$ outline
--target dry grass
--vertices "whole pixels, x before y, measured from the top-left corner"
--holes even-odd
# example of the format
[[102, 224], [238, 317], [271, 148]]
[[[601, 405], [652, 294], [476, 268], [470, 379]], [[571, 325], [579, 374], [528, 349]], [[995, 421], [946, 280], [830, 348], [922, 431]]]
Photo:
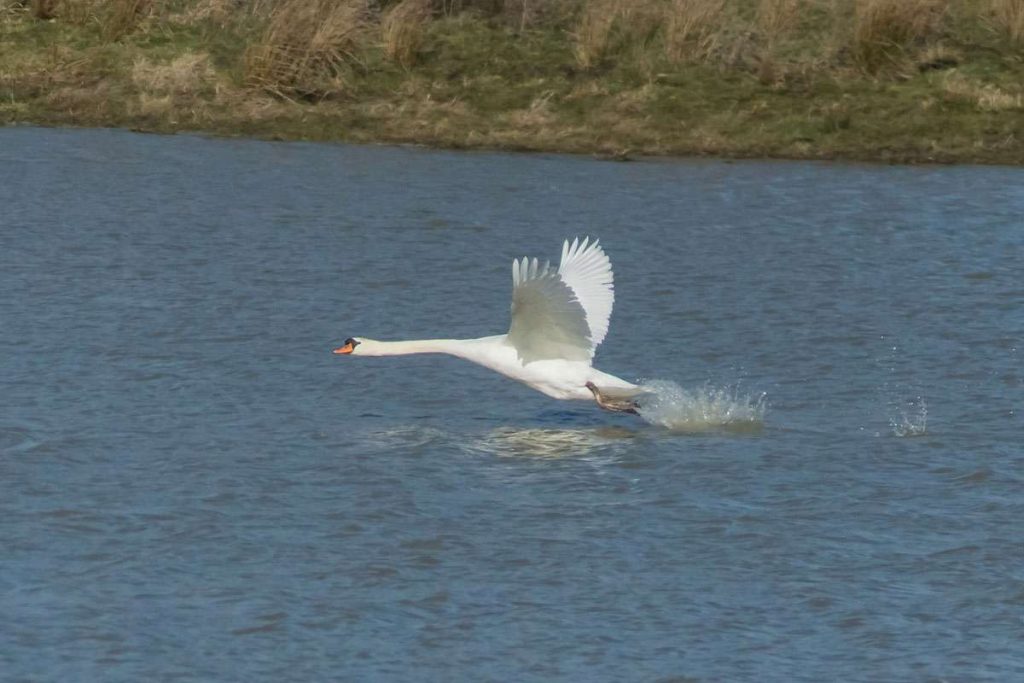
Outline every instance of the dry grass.
[[172, 96], [158, 96], [147, 93], [141, 93], [138, 100], [137, 110], [140, 115], [149, 118], [173, 118], [174, 102]]
[[799, 19], [801, 7], [801, 0], [758, 0], [756, 11], [756, 24], [759, 31], [766, 39], [770, 45], [781, 37], [794, 29]]
[[465, 0], [52, 0], [53, 20], [38, 21], [33, 10], [46, 0], [0, 0], [0, 121], [132, 126], [156, 130], [204, 130], [275, 137], [505, 147], [585, 152], [696, 153], [917, 160], [1024, 162], [1024, 51], [1011, 41], [1018, 0]]
[[106, 3], [106, 15], [103, 22], [103, 30], [109, 40], [117, 40], [136, 29], [139, 23], [152, 9], [152, 0], [113, 0]]
[[978, 106], [981, 110], [986, 111], [1020, 110], [1024, 108], [1024, 95], [1009, 93], [991, 84], [987, 84], [980, 88], [976, 97]]
[[549, 102], [555, 94], [553, 91], [548, 91], [535, 98], [527, 108], [512, 111], [505, 115], [505, 120], [518, 128], [533, 129], [548, 127], [555, 123], [556, 117]]
[[[582, 5], [573, 34], [572, 52], [577, 65], [587, 70], [604, 70], [612, 68], [619, 63], [628, 62], [647, 78], [657, 71], [656, 63], [663, 61], [660, 55], [660, 37], [663, 31], [664, 9], [664, 0], [590, 0]], [[650, 49], [653, 45], [659, 45], [654, 50]]]
[[87, 83], [63, 85], [56, 86], [46, 94], [45, 99], [48, 105], [57, 111], [66, 112], [76, 119], [80, 118], [87, 120], [98, 118], [108, 118], [115, 114], [115, 109], [120, 111], [124, 109], [123, 103], [118, 100], [118, 96], [113, 85], [106, 81], [100, 81], [96, 83]]
[[721, 27], [725, 8], [725, 0], [672, 0], [667, 7], [666, 30], [666, 50], [670, 59], [677, 61], [706, 59], [717, 48], [719, 41], [719, 28]]
[[928, 38], [938, 32], [947, 8], [947, 0], [856, 0], [852, 52], [857, 63], [869, 73], [876, 73], [885, 67], [897, 64], [905, 56], [907, 48]]
[[59, 0], [32, 0], [31, 5], [33, 16], [38, 19], [45, 20], [52, 19], [55, 15]]
[[604, 57], [608, 49], [612, 30], [621, 10], [621, 0], [590, 0], [583, 7], [574, 35], [573, 52], [577, 62], [583, 69], [589, 69], [598, 65]]
[[273, 11], [265, 33], [247, 49], [245, 59], [246, 81], [273, 94], [318, 99], [343, 91], [346, 72], [353, 63], [359, 63], [358, 53], [366, 42], [372, 25], [370, 13], [365, 0], [285, 0]]
[[116, 41], [135, 30], [143, 19], [150, 15], [154, 8], [154, 0], [33, 0], [33, 12], [39, 18], [57, 18], [81, 25], [93, 24], [99, 27], [105, 40]]
[[430, 20], [432, 12], [432, 0], [403, 0], [384, 14], [381, 23], [383, 47], [388, 56], [407, 68], [414, 64], [423, 40], [425, 24]]
[[187, 52], [168, 63], [158, 64], [145, 59], [140, 59], [133, 64], [131, 75], [133, 83], [141, 92], [153, 95], [187, 97], [194, 97], [209, 89], [215, 80], [216, 75], [208, 55], [204, 53]]
[[639, 88], [629, 90], [619, 93], [607, 99], [617, 115], [628, 117], [642, 115], [655, 97], [655, 90], [652, 84], [648, 83]]
[[179, 11], [169, 14], [169, 21], [181, 25], [192, 25], [203, 22], [210, 22], [224, 26], [235, 15], [238, 8], [236, 0], [196, 0], [180, 7]]
[[35, 0], [36, 7], [50, 5], [52, 14], [61, 20], [81, 25], [101, 22], [102, 0]]
[[154, 10], [154, 0], [115, 0], [106, 3], [105, 15], [103, 19], [103, 31], [108, 40], [116, 41], [138, 29], [142, 23]]
[[592, 69], [609, 58], [615, 45], [642, 49], [658, 31], [663, 20], [662, 0], [590, 0], [582, 6], [573, 37], [573, 53], [578, 64], [585, 69]]
[[919, 71], [923, 72], [931, 70], [940, 70], [955, 67], [963, 61], [963, 53], [959, 50], [948, 46], [941, 42], [929, 45], [920, 51], [916, 58], [916, 64]]
[[959, 73], [954, 72], [949, 74], [943, 79], [942, 88], [946, 96], [954, 100], [970, 103], [982, 111], [993, 112], [1024, 109], [1024, 94], [1008, 92], [992, 84], [983, 84], [973, 81]]
[[997, 25], [1009, 38], [1014, 43], [1024, 43], [1024, 0], [992, 0], [992, 12]]

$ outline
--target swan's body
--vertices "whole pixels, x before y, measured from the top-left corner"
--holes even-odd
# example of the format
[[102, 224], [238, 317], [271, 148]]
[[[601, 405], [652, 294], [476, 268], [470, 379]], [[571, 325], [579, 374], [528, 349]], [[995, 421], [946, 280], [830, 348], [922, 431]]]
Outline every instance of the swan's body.
[[546, 359], [525, 363], [519, 358], [515, 346], [510, 343], [506, 334], [487, 337], [468, 339], [445, 339], [387, 342], [364, 339], [356, 339], [354, 355], [381, 356], [439, 353], [455, 356], [481, 365], [525, 384], [551, 397], [564, 400], [573, 399], [589, 400], [594, 398], [587, 386], [588, 382], [603, 389], [633, 390], [638, 388], [633, 384], [592, 367], [589, 362], [561, 359]]
[[612, 410], [633, 411], [632, 397], [642, 393], [636, 385], [594, 368], [591, 363], [596, 348], [605, 337], [614, 299], [613, 276], [609, 260], [597, 242], [564, 242], [561, 262], [557, 270], [532, 258], [513, 262], [513, 286], [512, 318], [509, 333], [473, 339], [439, 339], [386, 342], [363, 338], [351, 338], [334, 353], [368, 356], [383, 356], [437, 353], [452, 355], [481, 365], [525, 384], [553, 398], [565, 400], [596, 400], [602, 407]]

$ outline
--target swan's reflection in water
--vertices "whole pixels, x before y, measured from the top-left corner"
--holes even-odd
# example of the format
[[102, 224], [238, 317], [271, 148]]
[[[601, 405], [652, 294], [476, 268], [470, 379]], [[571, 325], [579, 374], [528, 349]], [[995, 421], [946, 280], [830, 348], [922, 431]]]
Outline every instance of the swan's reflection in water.
[[640, 435], [636, 431], [620, 427], [602, 426], [598, 427], [564, 428], [538, 428], [502, 427], [493, 430], [468, 443], [467, 449], [473, 452], [506, 457], [557, 458], [616, 454]]
[[532, 458], [619, 458], [634, 450], [637, 440], [644, 437], [645, 431], [618, 426], [592, 425], [573, 427], [533, 427], [509, 425], [494, 428], [487, 431], [467, 432], [449, 431], [430, 426], [403, 425], [364, 433], [361, 439], [372, 453], [393, 452], [413, 456], [430, 455], [454, 451], [473, 456]]

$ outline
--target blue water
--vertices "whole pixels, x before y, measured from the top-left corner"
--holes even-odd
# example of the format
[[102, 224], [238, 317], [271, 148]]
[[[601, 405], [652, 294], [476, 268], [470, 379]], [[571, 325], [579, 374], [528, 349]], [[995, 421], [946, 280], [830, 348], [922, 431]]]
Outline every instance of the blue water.
[[[994, 167], [911, 167], [773, 162], [667, 161], [618, 164], [578, 158], [148, 136], [116, 131], [0, 129], [0, 626], [0, 681], [1024, 681], [1024, 436], [1021, 349], [1024, 342], [1024, 169]], [[667, 390], [659, 422], [554, 400], [462, 361], [437, 357], [349, 358], [330, 354], [348, 335], [386, 339], [496, 335], [507, 328], [513, 257], [557, 258], [564, 236], [600, 236], [615, 267], [617, 302], [598, 367]], [[756, 424], [732, 430], [721, 417], [754, 405]], [[672, 430], [673, 410], [707, 428]]]

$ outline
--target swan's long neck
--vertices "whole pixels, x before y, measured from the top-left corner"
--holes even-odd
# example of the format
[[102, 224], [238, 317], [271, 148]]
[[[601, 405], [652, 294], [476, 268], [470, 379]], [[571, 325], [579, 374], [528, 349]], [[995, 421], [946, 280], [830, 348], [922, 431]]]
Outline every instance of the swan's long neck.
[[442, 353], [465, 358], [469, 350], [474, 347], [479, 340], [473, 339], [437, 339], [394, 341], [379, 341], [366, 339], [362, 342], [358, 350], [359, 355], [372, 356], [391, 356], [432, 353]]

